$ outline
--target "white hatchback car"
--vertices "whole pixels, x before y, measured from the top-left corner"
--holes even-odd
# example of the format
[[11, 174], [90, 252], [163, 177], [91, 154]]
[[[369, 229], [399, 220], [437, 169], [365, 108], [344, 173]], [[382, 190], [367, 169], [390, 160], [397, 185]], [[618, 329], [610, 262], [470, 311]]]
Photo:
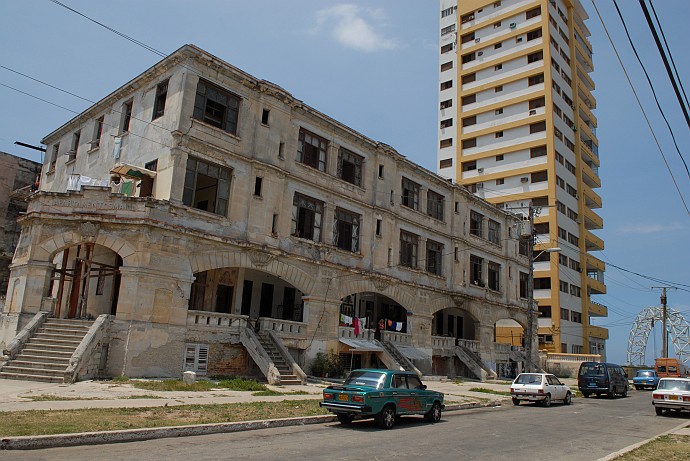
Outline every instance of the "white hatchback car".
[[652, 400], [657, 415], [662, 415], [664, 411], [673, 411], [690, 410], [690, 379], [686, 378], [661, 378], [656, 389], [653, 391]]
[[572, 401], [572, 394], [570, 388], [559, 380], [555, 375], [544, 373], [520, 373], [513, 382], [510, 389], [513, 405], [520, 405], [520, 401], [527, 401], [538, 402], [543, 405], [548, 407], [553, 400], [560, 400], [566, 405], [570, 405]]

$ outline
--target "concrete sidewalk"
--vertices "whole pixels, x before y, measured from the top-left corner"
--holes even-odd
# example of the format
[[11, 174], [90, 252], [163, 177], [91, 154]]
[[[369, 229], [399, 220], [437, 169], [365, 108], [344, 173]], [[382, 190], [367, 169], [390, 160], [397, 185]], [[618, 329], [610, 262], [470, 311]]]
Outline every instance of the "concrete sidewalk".
[[[7, 412], [31, 410], [64, 410], [90, 408], [129, 408], [203, 404], [220, 404], [265, 401], [304, 400], [320, 400], [322, 391], [328, 383], [281, 387], [266, 385], [270, 389], [284, 394], [274, 396], [256, 396], [251, 392], [243, 392], [224, 389], [196, 392], [149, 391], [135, 388], [132, 384], [112, 381], [86, 381], [73, 384], [59, 384], [6, 380], [0, 380], [0, 412]], [[241, 422], [97, 432], [23, 437], [5, 437], [0, 440], [0, 450], [29, 449], [148, 440], [160, 438], [234, 432], [266, 428], [335, 422], [335, 415], [316, 416]], [[446, 412], [475, 408], [497, 406], [508, 397], [469, 391], [473, 386], [507, 391], [508, 385], [493, 383], [456, 383], [448, 381], [427, 381], [428, 388], [445, 393]]]
[[[247, 402], [320, 399], [322, 390], [327, 384], [309, 384], [293, 386], [266, 386], [270, 389], [283, 394], [274, 396], [255, 396], [252, 392], [223, 389], [196, 392], [176, 391], [153, 391], [136, 388], [130, 384], [113, 381], [85, 381], [72, 384], [40, 383], [27, 381], [0, 380], [0, 412], [35, 410], [61, 410], [85, 408], [125, 408], [170, 406], [196, 404], [223, 404]], [[489, 388], [505, 392], [509, 390], [509, 386], [504, 384], [468, 382], [456, 383], [449, 381], [426, 381], [427, 387], [444, 393], [446, 403], [466, 403], [505, 400], [504, 396], [473, 392], [468, 389], [475, 387]], [[290, 394], [298, 391], [305, 394]]]

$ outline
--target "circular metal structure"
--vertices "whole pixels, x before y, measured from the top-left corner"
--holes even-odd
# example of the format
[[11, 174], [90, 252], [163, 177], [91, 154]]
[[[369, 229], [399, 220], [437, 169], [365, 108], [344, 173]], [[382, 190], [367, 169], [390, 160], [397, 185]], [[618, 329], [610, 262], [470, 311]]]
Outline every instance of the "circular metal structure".
[[[653, 328], [655, 322], [662, 323], [662, 313], [663, 309], [660, 305], [655, 307], [647, 307], [636, 317], [631, 329], [628, 342], [627, 357], [627, 363], [633, 365], [644, 365], [645, 361], [646, 348], [649, 335]], [[667, 308], [667, 327], [671, 342], [679, 362], [686, 363], [690, 358], [690, 326], [681, 313], [671, 308]]]

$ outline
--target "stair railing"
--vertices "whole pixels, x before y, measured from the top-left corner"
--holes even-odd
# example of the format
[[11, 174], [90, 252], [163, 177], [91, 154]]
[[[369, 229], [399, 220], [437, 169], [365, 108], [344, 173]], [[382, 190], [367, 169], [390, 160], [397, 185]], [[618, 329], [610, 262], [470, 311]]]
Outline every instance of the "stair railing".
[[63, 381], [65, 383], [75, 383], [80, 377], [78, 372], [83, 372], [81, 378], [89, 378], [94, 377], [97, 372], [96, 367], [88, 367], [94, 355], [94, 352], [101, 343], [105, 336], [105, 332], [109, 317], [111, 317], [107, 314], [103, 314], [98, 316], [70, 358], [68, 367], [65, 371]]
[[289, 366], [293, 373], [295, 375], [301, 380], [303, 384], [306, 382], [307, 378], [306, 374], [297, 363], [282, 342], [280, 338], [273, 330], [269, 330], [267, 333], [274, 345], [277, 349], [288, 366]]
[[3, 356], [0, 360], [0, 366], [4, 366], [6, 362], [14, 358], [24, 345], [43, 324], [48, 316], [48, 312], [39, 311], [41, 312], [36, 313], [29, 323], [8, 343], [5, 349], [3, 349]]

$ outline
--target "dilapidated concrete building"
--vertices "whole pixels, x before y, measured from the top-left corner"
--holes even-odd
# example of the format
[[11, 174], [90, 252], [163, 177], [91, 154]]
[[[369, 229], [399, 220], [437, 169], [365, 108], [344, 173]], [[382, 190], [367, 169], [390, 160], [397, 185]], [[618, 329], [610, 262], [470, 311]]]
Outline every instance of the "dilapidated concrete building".
[[7, 290], [9, 275], [9, 267], [17, 244], [19, 240], [21, 230], [17, 220], [20, 214], [26, 211], [27, 205], [25, 199], [36, 188], [36, 181], [41, 170], [41, 164], [33, 161], [15, 156], [4, 152], [0, 152], [0, 297], [4, 297]]
[[[486, 376], [525, 360], [520, 348], [495, 343], [495, 322], [506, 318], [527, 325], [527, 258], [520, 253], [519, 219], [410, 161], [386, 144], [374, 141], [301, 102], [281, 87], [250, 75], [192, 45], [186, 45], [44, 138], [47, 149], [40, 191], [31, 196], [12, 270], [5, 308], [0, 317], [0, 345], [4, 345], [5, 363], [0, 374], [15, 376], [30, 373], [16, 363], [41, 330], [52, 323], [52, 331], [68, 330], [85, 322], [54, 379], [70, 380], [96, 376], [178, 377], [185, 369], [210, 374], [263, 374], [271, 383], [303, 381], [319, 351], [339, 354], [347, 368], [358, 366], [402, 367], [427, 374]], [[45, 370], [33, 374], [49, 376]]]

